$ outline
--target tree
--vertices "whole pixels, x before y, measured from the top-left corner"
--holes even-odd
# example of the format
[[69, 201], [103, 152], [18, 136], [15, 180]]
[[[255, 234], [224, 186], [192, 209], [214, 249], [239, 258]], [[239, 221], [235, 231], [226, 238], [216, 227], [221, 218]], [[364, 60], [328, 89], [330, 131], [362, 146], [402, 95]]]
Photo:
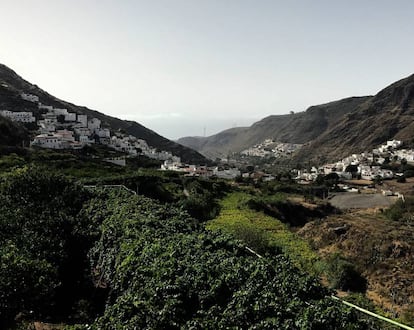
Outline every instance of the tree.
[[357, 165], [353, 165], [351, 164], [346, 167], [345, 172], [348, 172], [352, 174], [352, 177], [356, 177], [358, 173], [358, 167]]
[[406, 182], [406, 178], [403, 174], [402, 176], [399, 176], [396, 181], [399, 183], [405, 183]]
[[375, 185], [382, 185], [382, 177], [378, 175], [377, 175], [372, 179], [374, 180], [372, 180]]
[[324, 177], [326, 183], [332, 185], [337, 184], [339, 180], [339, 176], [336, 172], [332, 172], [327, 175], [326, 174], [325, 179]]

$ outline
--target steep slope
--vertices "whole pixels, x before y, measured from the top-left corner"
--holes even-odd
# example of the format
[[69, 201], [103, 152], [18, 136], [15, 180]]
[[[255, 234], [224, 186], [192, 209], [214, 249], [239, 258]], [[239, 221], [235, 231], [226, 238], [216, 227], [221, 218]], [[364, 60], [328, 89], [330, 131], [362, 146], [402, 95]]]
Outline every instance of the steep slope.
[[369, 95], [367, 97], [352, 97], [320, 105], [310, 107], [305, 112], [293, 113], [285, 115], [275, 115], [267, 117], [255, 123], [251, 126], [247, 128], [238, 128], [226, 130], [215, 135], [206, 138], [188, 137], [179, 139], [178, 142], [186, 146], [193, 148], [208, 157], [221, 157], [225, 156], [229, 153], [240, 151], [270, 138], [283, 142], [297, 143], [304, 144], [316, 138], [327, 130], [333, 127], [344, 115], [353, 111], [359, 106], [370, 99]]
[[25, 80], [5, 65], [0, 64], [0, 109], [27, 111], [33, 111], [35, 114], [38, 110], [34, 103], [22, 100], [19, 95], [23, 92], [37, 95], [43, 104], [51, 105], [57, 108], [65, 108], [72, 112], [83, 114], [100, 119], [104, 126], [111, 128], [113, 130], [122, 130], [127, 133], [147, 141], [150, 146], [163, 150], [169, 151], [178, 156], [185, 162], [198, 163], [204, 163], [207, 161], [204, 156], [195, 151], [167, 139], [134, 121], [126, 121], [115, 118], [96, 111], [61, 100], [49, 94], [37, 86], [30, 83]]
[[354, 111], [346, 115], [334, 126], [327, 130], [320, 136], [303, 148], [301, 150], [297, 156], [298, 160], [310, 159], [319, 162], [335, 160], [353, 153], [371, 149], [376, 146], [390, 139], [398, 139], [409, 143], [413, 141], [414, 135], [414, 74], [408, 77], [394, 83], [381, 91], [371, 99], [357, 107]]

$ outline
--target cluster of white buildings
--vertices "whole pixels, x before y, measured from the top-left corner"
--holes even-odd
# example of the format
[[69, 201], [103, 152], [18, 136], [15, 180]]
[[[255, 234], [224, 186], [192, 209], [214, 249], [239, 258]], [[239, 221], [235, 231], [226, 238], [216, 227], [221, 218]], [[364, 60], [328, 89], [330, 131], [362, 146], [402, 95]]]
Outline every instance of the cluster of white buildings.
[[35, 137], [31, 145], [44, 148], [57, 149], [79, 149], [86, 145], [89, 145], [97, 142], [103, 144], [109, 144], [110, 140], [110, 129], [101, 127], [101, 121], [97, 118], [90, 118], [89, 120], [87, 115], [74, 113], [70, 112], [66, 109], [52, 107], [54, 106], [44, 105], [39, 102], [38, 108], [47, 112], [41, 114], [41, 118], [37, 122], [40, 134]]
[[131, 135], [127, 136], [123, 134], [117, 133], [113, 136], [112, 136], [108, 145], [110, 147], [118, 151], [124, 152], [133, 155], [144, 155], [150, 158], [159, 160], [164, 161], [169, 161], [173, 163], [180, 163], [180, 158], [167, 151], [159, 151], [155, 148], [149, 146], [145, 140], [137, 138]]
[[161, 170], [167, 170], [181, 172], [185, 174], [185, 176], [208, 177], [215, 177], [225, 179], [234, 179], [237, 177], [241, 176], [241, 172], [238, 168], [227, 166], [211, 167], [195, 165], [182, 164], [181, 162], [177, 162], [169, 160], [166, 160], [161, 166]]
[[0, 115], [4, 117], [8, 118], [13, 121], [25, 123], [34, 123], [36, 120], [36, 118], [34, 117], [32, 112], [14, 112], [7, 110], [0, 110]]
[[239, 153], [244, 156], [263, 157], [261, 158], [268, 157], [281, 157], [289, 155], [299, 149], [303, 145], [299, 144], [285, 143], [275, 141], [271, 139], [267, 139], [259, 144], [255, 145], [252, 147], [244, 150]]
[[336, 173], [341, 179], [350, 179], [354, 176], [358, 176], [362, 179], [369, 180], [374, 180], [375, 178], [390, 179], [402, 174], [386, 169], [381, 169], [381, 165], [387, 160], [400, 160], [404, 159], [408, 162], [414, 162], [414, 150], [408, 149], [399, 149], [402, 145], [402, 141], [396, 140], [390, 140], [383, 145], [372, 150], [372, 152], [366, 152], [349, 156], [335, 163], [326, 164], [318, 168], [312, 167], [311, 171], [298, 171], [296, 179], [298, 180], [313, 181], [320, 175], [327, 175], [331, 173]]
[[[86, 145], [90, 145], [96, 143], [102, 144], [121, 152], [131, 155], [144, 155], [150, 158], [161, 160], [170, 160], [174, 162], [180, 162], [180, 158], [167, 151], [160, 151], [149, 146], [145, 140], [139, 139], [133, 136], [117, 133], [112, 136], [110, 130], [101, 126], [101, 121], [97, 118], [89, 118], [87, 115], [70, 112], [66, 109], [62, 108], [56, 108], [50, 105], [46, 105], [41, 103], [38, 96], [26, 93], [19, 94], [23, 100], [37, 104], [37, 106], [41, 113], [40, 118], [36, 119], [32, 112], [15, 112], [7, 110], [0, 110], [0, 115], [8, 118], [13, 121], [25, 123], [37, 123], [39, 130], [39, 134], [35, 136], [31, 144], [33, 146], [52, 149], [80, 149]], [[118, 162], [119, 158], [114, 161]]]
[[21, 93], [20, 95], [22, 99], [30, 102], [37, 103], [39, 102], [39, 97], [35, 95], [26, 93]]
[[382, 145], [376, 149], [373, 149], [373, 153], [376, 154], [387, 153], [385, 152], [391, 151], [400, 147], [401, 145], [402, 147], [402, 141], [396, 140], [389, 140], [391, 141], [387, 141], [384, 145]]

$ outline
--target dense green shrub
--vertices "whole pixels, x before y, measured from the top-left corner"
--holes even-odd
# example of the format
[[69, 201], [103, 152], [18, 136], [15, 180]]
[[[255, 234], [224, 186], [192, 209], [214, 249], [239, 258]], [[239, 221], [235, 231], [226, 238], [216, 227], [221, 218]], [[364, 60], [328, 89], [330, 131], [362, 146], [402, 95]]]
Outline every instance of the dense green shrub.
[[275, 255], [275, 253], [281, 253], [275, 247], [271, 248], [270, 237], [266, 232], [261, 229], [257, 228], [253, 226], [242, 225], [238, 225], [234, 227], [233, 235], [238, 239], [244, 242], [248, 247], [252, 249], [259, 254], [263, 254], [272, 251]]
[[413, 222], [414, 220], [414, 197], [408, 196], [406, 196], [404, 201], [400, 199], [384, 212], [387, 218], [393, 221], [404, 221]]
[[0, 324], [6, 324], [15, 317], [16, 313], [30, 313], [31, 317], [48, 316], [58, 317], [68, 312], [76, 299], [83, 294], [85, 289], [82, 285], [85, 276], [86, 254], [90, 246], [90, 239], [96, 232], [93, 225], [79, 215], [85, 201], [89, 198], [89, 194], [75, 183], [60, 175], [52, 174], [42, 168], [24, 168], [15, 171], [3, 179], [0, 188], [0, 240], [2, 244], [0, 248], [1, 269], [0, 274]]
[[55, 290], [59, 285], [58, 271], [56, 266], [44, 259], [37, 259], [28, 252], [8, 241], [3, 243], [0, 247], [0, 326], [4, 326], [10, 321], [19, 313], [33, 314], [39, 316], [48, 308], [49, 302], [54, 301], [54, 296]]
[[367, 281], [355, 267], [353, 264], [342, 257], [338, 254], [334, 254], [336, 255], [331, 256], [328, 262], [328, 278], [332, 287], [338, 289], [346, 291], [359, 292], [365, 292], [367, 288]]
[[201, 221], [205, 221], [216, 217], [220, 209], [217, 199], [224, 194], [228, 187], [222, 182], [209, 181], [198, 179], [188, 179], [184, 181], [184, 187], [187, 196], [181, 200], [180, 205], [193, 217]]

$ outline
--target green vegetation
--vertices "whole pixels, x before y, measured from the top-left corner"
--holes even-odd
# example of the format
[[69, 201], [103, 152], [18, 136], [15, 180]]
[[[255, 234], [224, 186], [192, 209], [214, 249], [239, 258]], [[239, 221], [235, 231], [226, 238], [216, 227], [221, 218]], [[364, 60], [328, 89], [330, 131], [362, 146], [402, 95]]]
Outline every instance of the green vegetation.
[[[29, 138], [29, 134], [27, 129], [22, 125], [15, 123], [8, 119], [0, 115], [0, 153], [3, 146], [22, 146], [22, 143], [25, 142], [28, 144]], [[0, 88], [0, 98], [2, 93], [1, 92], [2, 88]], [[1, 110], [5, 108], [0, 108]]]
[[144, 156], [140, 157], [128, 158], [126, 167], [119, 166], [103, 161], [104, 157], [112, 157], [121, 156], [122, 154], [101, 146], [95, 146], [93, 147], [86, 147], [82, 150], [70, 151], [66, 151], [43, 149], [31, 149], [15, 148], [11, 150], [4, 150], [4, 154], [0, 158], [0, 173], [7, 173], [11, 169], [20, 167], [24, 165], [30, 165], [46, 167], [50, 170], [61, 173], [67, 176], [75, 178], [100, 178], [114, 175], [115, 172], [118, 175], [124, 175], [132, 173], [138, 169], [147, 168], [159, 168], [161, 162], [152, 160]]
[[228, 189], [228, 185], [222, 180], [206, 180], [182, 177], [184, 176], [176, 172], [159, 171], [159, 162], [143, 157], [127, 158], [127, 166], [122, 167], [99, 160], [113, 151], [98, 146], [85, 148], [78, 152], [66, 152], [42, 149], [38, 150], [18, 149], [19, 154], [11, 153], [0, 157], [0, 176], [6, 176], [15, 169], [24, 169], [27, 165], [41, 168], [45, 172], [50, 171], [59, 173], [84, 185], [93, 186], [116, 185], [123, 185], [137, 193], [167, 203], [175, 203], [186, 210], [194, 217], [200, 220], [207, 220], [215, 217], [220, 209], [216, 200]]
[[39, 317], [63, 317], [70, 312], [70, 306], [90, 293], [91, 287], [83, 281], [87, 267], [86, 255], [96, 231], [93, 223], [79, 215], [84, 203], [89, 197], [89, 193], [71, 181], [61, 176], [41, 171], [34, 168], [26, 168], [12, 173], [2, 181], [0, 188], [0, 240], [2, 244], [0, 248], [1, 265], [0, 270], [0, 324], [2, 328], [12, 320], [18, 312]]
[[139, 328], [210, 328], [257, 327], [261, 328], [314, 329], [322, 327], [327, 329], [358, 328], [363, 325], [355, 323], [351, 315], [339, 310], [337, 305], [324, 298], [328, 293], [317, 281], [294, 268], [284, 256], [275, 256], [263, 261], [246, 251], [240, 243], [221, 233], [206, 231], [184, 213], [160, 206], [149, 200], [136, 196], [106, 196], [106, 209], [102, 203], [102, 199], [95, 199], [89, 206], [91, 210], [101, 209], [99, 218], [103, 217], [102, 236], [91, 251], [92, 263], [97, 272], [96, 277], [111, 286], [108, 307], [102, 317], [97, 320], [96, 327], [104, 329]]
[[247, 203], [250, 208], [257, 211], [261, 211], [291, 226], [302, 226], [312, 219], [317, 218], [322, 218], [328, 214], [333, 212], [336, 210], [329, 204], [321, 203], [317, 207], [310, 209], [288, 199], [288, 194], [277, 193], [275, 194], [262, 196], [262, 195], [251, 198]]
[[[326, 298], [331, 292], [321, 286], [317, 280], [298, 269], [283, 255], [275, 251], [262, 260], [246, 250], [243, 243], [224, 233], [206, 230], [200, 222], [190, 216], [177, 204], [162, 204], [146, 197], [132, 194], [128, 191], [105, 188], [88, 191], [64, 176], [29, 167], [3, 176], [0, 186], [1, 193], [0, 234], [2, 245], [0, 249], [0, 320], [2, 329], [12, 327], [17, 313], [22, 321], [39, 320], [77, 324], [67, 328], [84, 329], [88, 323], [92, 329], [158, 328], [181, 329], [217, 328], [308, 329], [366, 329], [350, 310]], [[249, 195], [237, 192], [224, 199], [228, 209], [239, 206], [242, 213], [260, 214], [246, 208], [245, 203]], [[208, 187], [206, 183], [185, 182], [189, 191], [196, 190], [200, 192]], [[266, 215], [258, 222], [267, 223]], [[280, 236], [287, 240], [287, 230]], [[294, 245], [284, 251], [294, 252]], [[286, 228], [284, 224], [278, 223], [279, 228]], [[273, 235], [268, 238], [274, 240], [279, 236]]]
[[[269, 238], [267, 238], [268, 244], [270, 249], [281, 249], [294, 263], [297, 266], [304, 270], [314, 274], [319, 274], [321, 270], [321, 264], [317, 255], [305, 241], [301, 239], [292, 232], [289, 229], [285, 224], [278, 220], [261, 212], [250, 209], [248, 206], [255, 197], [244, 192], [235, 192], [227, 195], [221, 202], [221, 211], [219, 216], [208, 223], [208, 229], [221, 229], [230, 233], [237, 234], [241, 232], [239, 228], [243, 228], [244, 231], [248, 230], [252, 232], [260, 231]], [[276, 200], [282, 200], [282, 194], [273, 199]], [[241, 240], [244, 237], [240, 236]]]
[[338, 289], [345, 291], [360, 292], [364, 293], [367, 288], [367, 281], [355, 267], [355, 265], [344, 258], [338, 254], [333, 254], [335, 255], [330, 256], [328, 264], [328, 278], [333, 288]]
[[403, 202], [403, 200], [399, 200], [390, 207], [389, 209], [385, 210], [385, 214], [387, 218], [393, 221], [399, 221], [409, 223], [413, 223], [414, 221], [414, 197], [410, 196], [407, 196]]

